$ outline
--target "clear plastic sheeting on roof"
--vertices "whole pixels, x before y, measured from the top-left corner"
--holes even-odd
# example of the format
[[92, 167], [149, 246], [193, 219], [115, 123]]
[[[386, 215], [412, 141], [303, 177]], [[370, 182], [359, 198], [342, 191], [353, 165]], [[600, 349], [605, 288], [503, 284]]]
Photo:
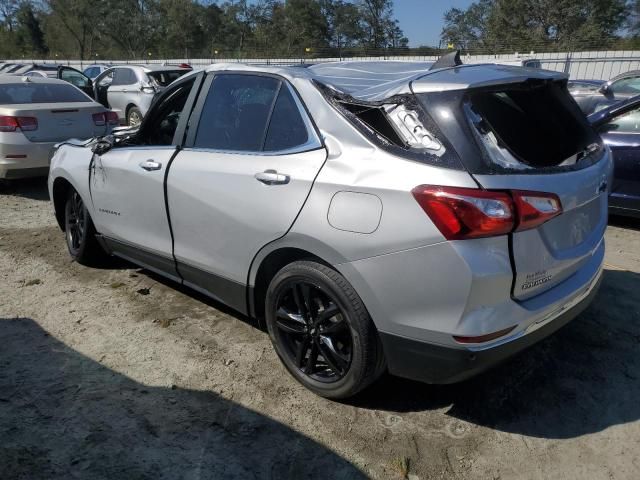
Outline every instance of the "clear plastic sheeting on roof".
[[319, 64], [309, 67], [310, 72], [316, 80], [340, 92], [361, 100], [374, 101], [383, 100], [397, 94], [409, 93], [410, 81], [426, 74], [433, 63], [429, 62], [410, 62], [386, 61], [384, 62], [342, 62]]

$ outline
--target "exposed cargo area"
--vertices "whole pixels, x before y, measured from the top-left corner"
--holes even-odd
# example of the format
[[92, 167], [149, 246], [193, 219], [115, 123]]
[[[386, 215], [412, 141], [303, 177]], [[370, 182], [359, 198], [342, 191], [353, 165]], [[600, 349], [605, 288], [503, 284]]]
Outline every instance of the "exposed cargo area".
[[526, 82], [525, 84], [503, 89], [473, 92], [469, 96], [469, 116], [485, 144], [491, 152], [502, 156], [502, 161], [515, 166], [518, 162], [533, 168], [573, 165], [592, 149], [597, 148], [598, 137], [587, 124], [583, 116], [561, 84], [557, 82]]

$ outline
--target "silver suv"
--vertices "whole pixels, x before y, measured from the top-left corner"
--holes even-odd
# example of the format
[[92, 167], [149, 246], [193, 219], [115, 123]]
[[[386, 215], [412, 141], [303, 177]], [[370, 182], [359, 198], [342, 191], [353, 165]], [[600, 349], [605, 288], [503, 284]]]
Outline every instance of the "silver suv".
[[148, 110], [155, 95], [172, 82], [192, 69], [175, 66], [157, 66], [153, 65], [143, 66], [128, 65], [126, 66], [116, 66], [105, 70], [94, 79], [94, 98], [100, 103], [117, 113], [121, 122], [127, 125], [137, 127]]
[[438, 61], [435, 65], [384, 62], [325, 64], [303, 69], [220, 64], [178, 79], [159, 96], [138, 130], [96, 140], [92, 147], [64, 145], [52, 159], [49, 187], [59, 225], [65, 231], [69, 252], [79, 263], [92, 264], [105, 252], [120, 256], [265, 322], [275, 350], [293, 377], [317, 394], [338, 399], [355, 394], [384, 372], [433, 383], [457, 382], [483, 370], [553, 333], [583, 310], [593, 298], [601, 277], [607, 210], [607, 194], [612, 168], [610, 155], [567, 91], [567, 76], [542, 70], [493, 65], [462, 65]]

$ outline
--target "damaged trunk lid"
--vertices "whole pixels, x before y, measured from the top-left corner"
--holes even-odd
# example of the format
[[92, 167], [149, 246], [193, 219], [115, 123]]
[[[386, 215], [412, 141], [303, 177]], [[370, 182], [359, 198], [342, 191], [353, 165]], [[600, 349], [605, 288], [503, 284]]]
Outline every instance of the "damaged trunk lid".
[[483, 189], [520, 192], [516, 195], [543, 193], [559, 199], [561, 213], [537, 227], [510, 233], [510, 252], [514, 274], [512, 296], [518, 300], [526, 300], [549, 289], [581, 271], [586, 271], [599, 262], [604, 247], [603, 237], [607, 222], [608, 196], [611, 173], [609, 153], [566, 90], [566, 76], [550, 71], [496, 66], [464, 66], [430, 73], [412, 82], [412, 89], [427, 113], [435, 122], [456, 151], [465, 168]]

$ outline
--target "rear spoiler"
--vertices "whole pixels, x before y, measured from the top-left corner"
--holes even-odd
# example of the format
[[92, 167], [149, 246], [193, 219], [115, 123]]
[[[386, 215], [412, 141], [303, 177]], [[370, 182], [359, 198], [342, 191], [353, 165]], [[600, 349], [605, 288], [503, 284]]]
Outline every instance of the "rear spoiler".
[[[521, 67], [492, 64], [461, 64], [454, 67], [431, 69], [424, 75], [410, 82], [412, 90], [415, 94], [459, 90], [475, 89], [521, 83], [529, 81], [567, 81], [568, 75], [564, 73], [538, 69], [529, 69]], [[449, 54], [453, 56], [447, 61], [455, 60], [455, 55]], [[444, 57], [434, 64], [438, 64]]]

